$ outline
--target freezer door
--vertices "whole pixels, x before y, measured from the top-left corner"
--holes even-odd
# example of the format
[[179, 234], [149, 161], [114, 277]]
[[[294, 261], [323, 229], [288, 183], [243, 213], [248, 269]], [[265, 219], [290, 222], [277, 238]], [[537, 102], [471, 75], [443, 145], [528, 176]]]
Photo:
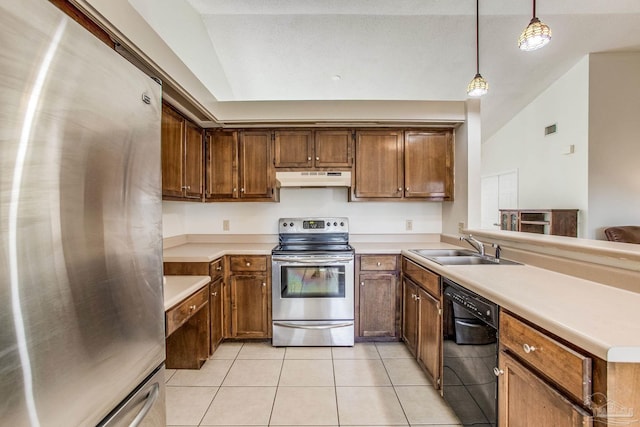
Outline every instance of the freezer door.
[[162, 261], [160, 137], [161, 87], [62, 13], [47, 0], [0, 1], [0, 124], [0, 397], [0, 424], [16, 426], [95, 426], [155, 370], [164, 360], [164, 318], [162, 284]]
[[164, 364], [126, 400], [111, 414], [104, 420], [100, 423], [98, 427], [154, 427], [166, 425], [165, 396], [165, 369]]

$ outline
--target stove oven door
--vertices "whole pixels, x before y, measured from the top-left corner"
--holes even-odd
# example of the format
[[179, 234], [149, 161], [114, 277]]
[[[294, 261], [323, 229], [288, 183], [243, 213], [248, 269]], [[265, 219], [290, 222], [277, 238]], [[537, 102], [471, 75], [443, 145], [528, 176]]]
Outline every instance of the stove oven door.
[[339, 255], [272, 255], [272, 317], [274, 321], [297, 321], [354, 320], [354, 254]]

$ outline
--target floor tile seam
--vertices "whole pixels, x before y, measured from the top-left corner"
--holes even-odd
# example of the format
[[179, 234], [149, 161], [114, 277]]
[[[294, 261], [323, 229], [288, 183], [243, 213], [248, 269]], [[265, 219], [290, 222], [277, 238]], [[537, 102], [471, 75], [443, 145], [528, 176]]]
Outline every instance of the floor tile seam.
[[[237, 357], [244, 346], [244, 343], [242, 343], [235, 357], [229, 366], [221, 382], [208, 405], [206, 409], [203, 413], [197, 425], [199, 426], [203, 423], [204, 418], [211, 408], [215, 399], [220, 391], [222, 387], [222, 385], [226, 379], [234, 364]], [[225, 360], [231, 360], [229, 359], [222, 359]]]
[[286, 349], [285, 347], [285, 352], [283, 353], [283, 357], [280, 366], [280, 368], [278, 376], [278, 380], [275, 387], [275, 390], [271, 407], [271, 410], [269, 416], [268, 425], [271, 425], [271, 422], [273, 415], [275, 407], [275, 403], [278, 396], [278, 391], [280, 387], [280, 382], [281, 380], [284, 363], [284, 354], [286, 354]]
[[332, 377], [334, 385], [333, 387], [334, 389], [335, 407], [336, 415], [336, 419], [338, 423], [338, 426], [341, 426], [340, 419], [339, 405], [338, 398], [338, 394], [336, 377], [335, 366], [335, 360], [334, 356], [333, 349], [332, 347], [331, 352]]
[[[402, 411], [406, 421], [406, 425], [409, 426], [410, 424], [406, 411], [398, 394], [390, 374], [384, 361], [382, 361], [382, 364], [388, 377], [391, 384], [392, 389], [393, 387], [393, 392]], [[376, 345], [376, 350], [378, 350], [377, 347]]]

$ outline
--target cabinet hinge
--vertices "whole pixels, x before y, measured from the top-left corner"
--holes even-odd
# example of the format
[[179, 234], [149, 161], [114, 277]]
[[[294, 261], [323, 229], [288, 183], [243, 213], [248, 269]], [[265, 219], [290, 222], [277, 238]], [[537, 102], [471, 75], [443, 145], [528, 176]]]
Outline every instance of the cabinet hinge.
[[436, 383], [439, 387], [441, 383], [441, 379], [439, 378], [437, 378]]
[[442, 316], [440, 315], [442, 315], [442, 310], [440, 307], [438, 310], [438, 315]]

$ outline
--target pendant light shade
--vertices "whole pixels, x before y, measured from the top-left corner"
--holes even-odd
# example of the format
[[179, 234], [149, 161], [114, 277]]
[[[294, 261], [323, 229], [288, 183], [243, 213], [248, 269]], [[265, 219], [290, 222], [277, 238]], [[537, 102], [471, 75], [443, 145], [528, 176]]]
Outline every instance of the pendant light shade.
[[489, 86], [487, 82], [478, 72], [469, 84], [467, 88], [467, 95], [474, 97], [479, 97], [484, 95], [488, 92]]
[[526, 51], [532, 51], [544, 47], [551, 39], [552, 33], [550, 28], [536, 17], [536, 1], [533, 0], [533, 17], [518, 39], [518, 45], [521, 50]]
[[481, 75], [479, 71], [479, 0], [476, 0], [476, 74], [467, 87], [467, 94], [472, 97], [479, 97], [485, 95], [488, 91], [489, 86], [487, 82]]

